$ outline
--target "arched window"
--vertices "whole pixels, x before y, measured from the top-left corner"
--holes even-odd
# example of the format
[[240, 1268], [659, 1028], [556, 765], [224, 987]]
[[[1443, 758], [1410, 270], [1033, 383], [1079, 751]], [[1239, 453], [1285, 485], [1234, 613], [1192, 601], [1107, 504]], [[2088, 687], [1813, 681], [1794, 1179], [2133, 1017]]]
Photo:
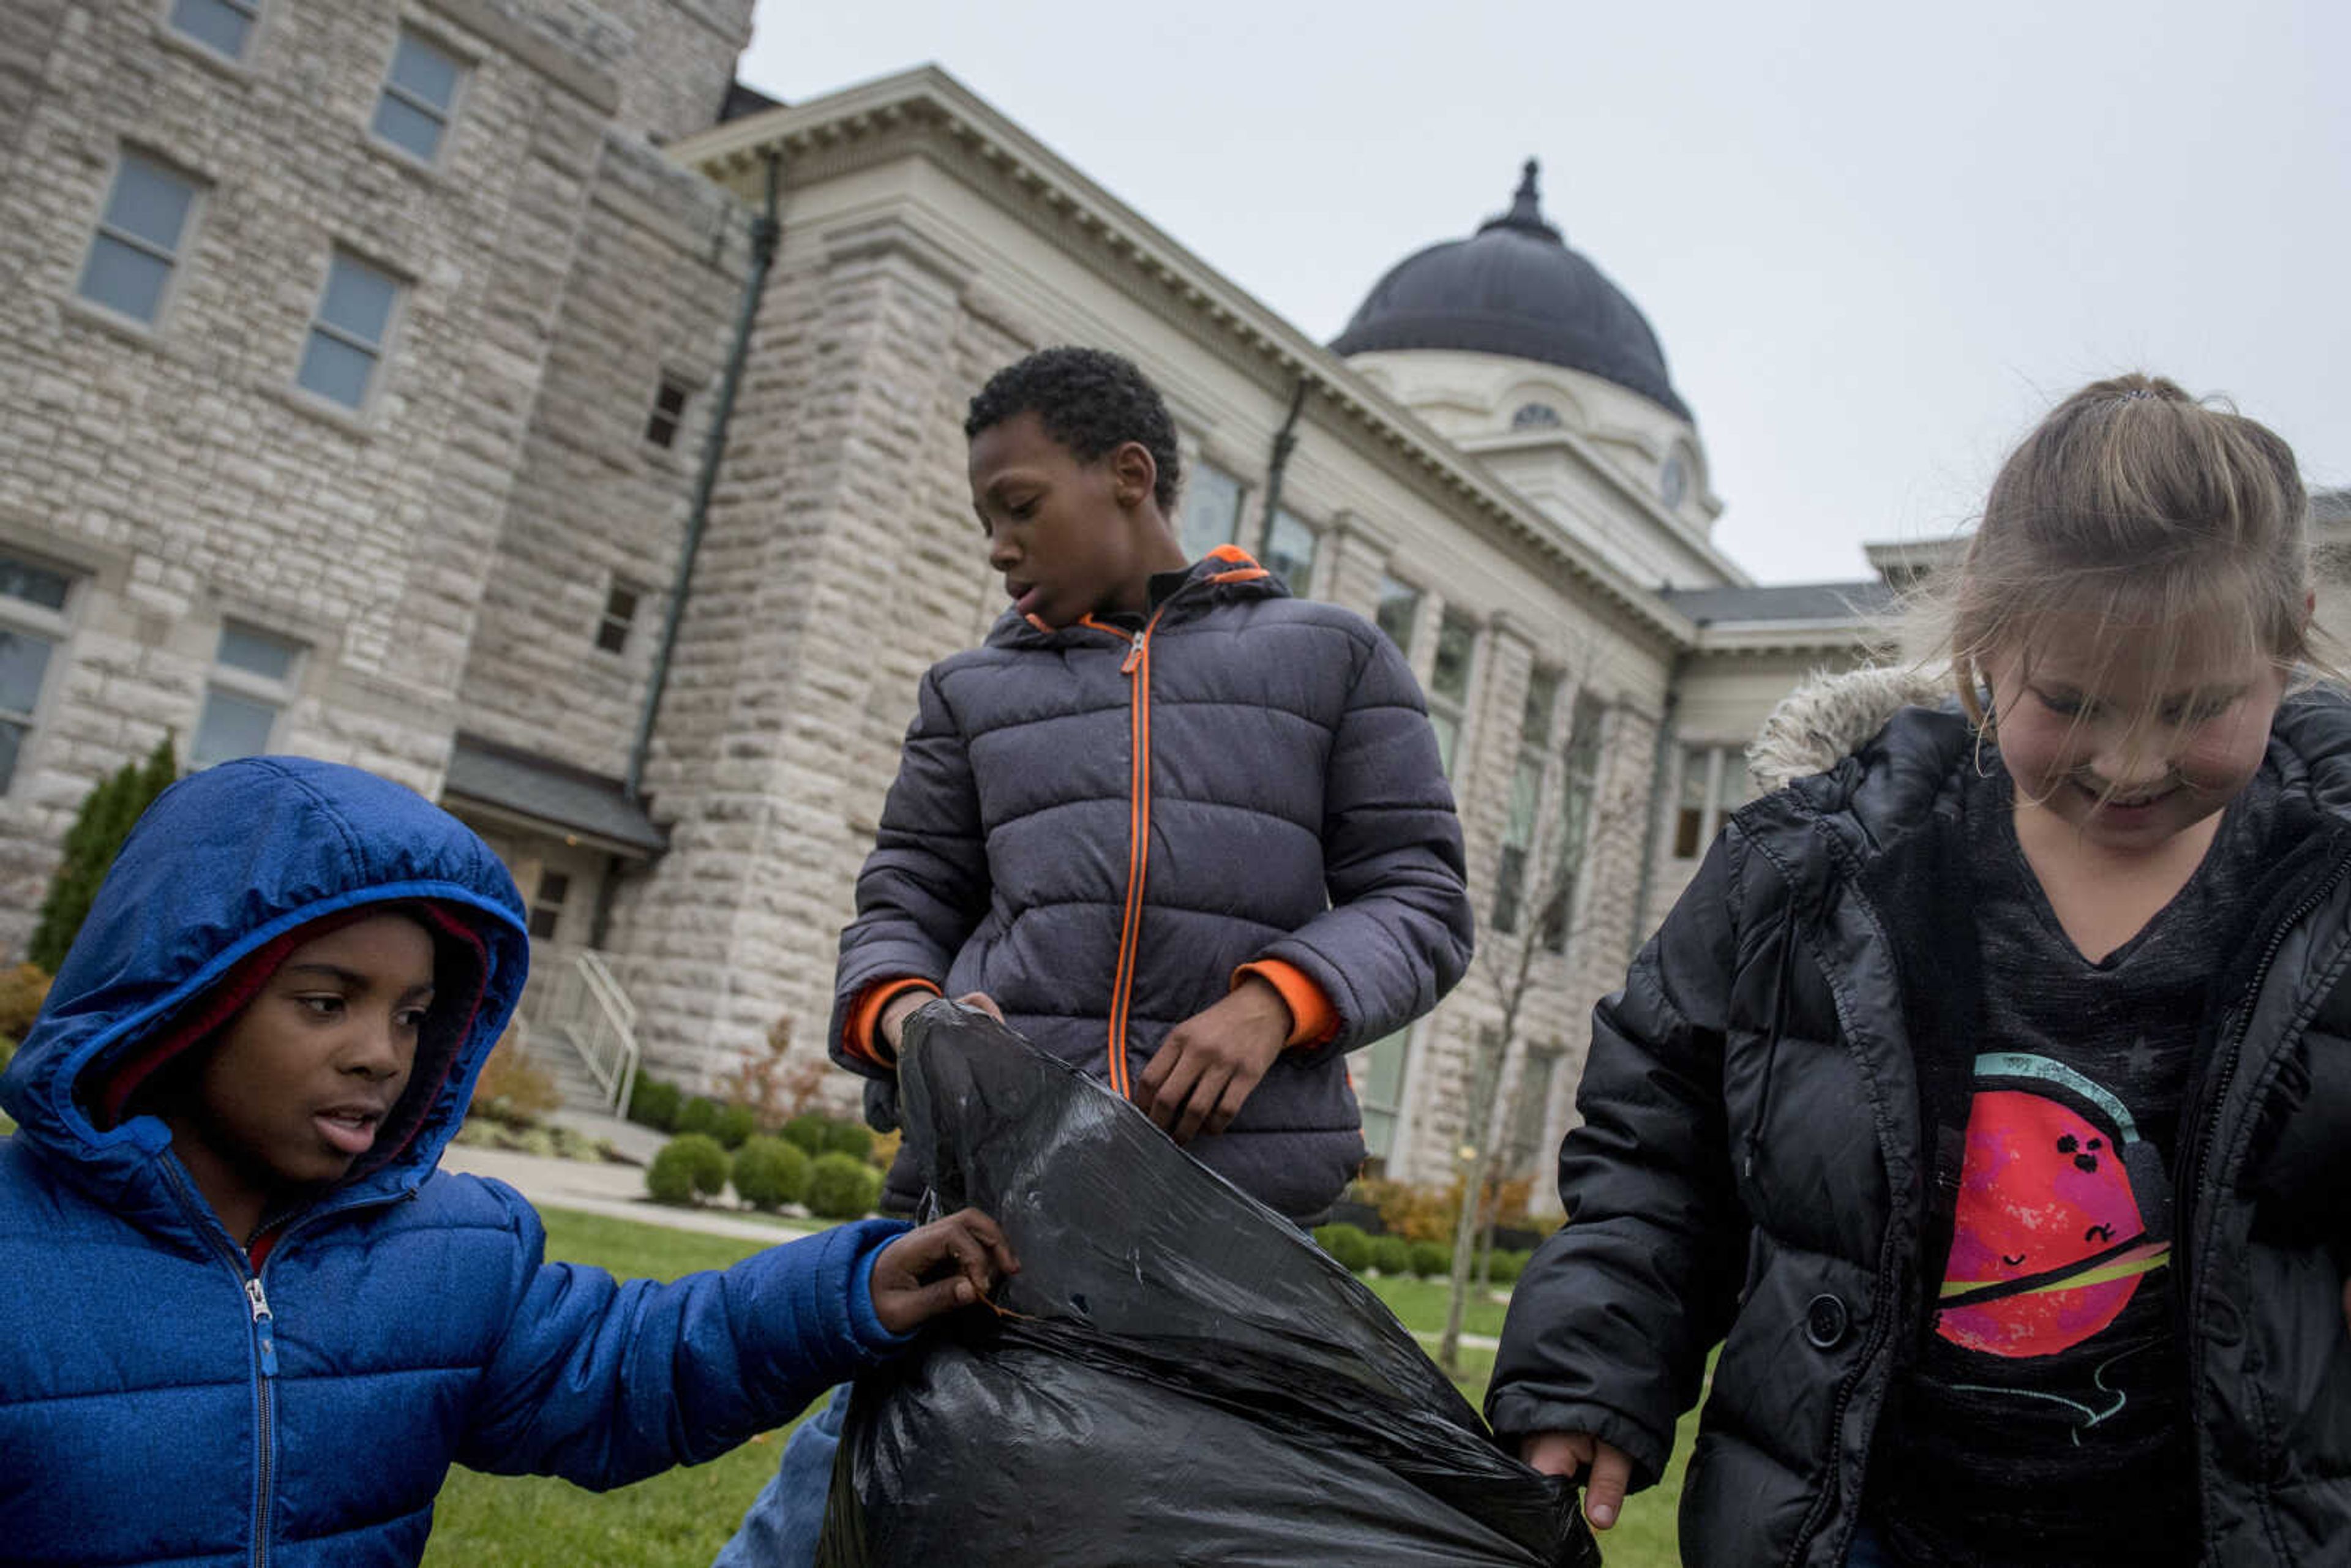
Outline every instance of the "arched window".
[[1548, 403], [1538, 402], [1530, 402], [1520, 405], [1512, 415], [1511, 428], [1520, 430], [1560, 427], [1563, 423], [1557, 410]]

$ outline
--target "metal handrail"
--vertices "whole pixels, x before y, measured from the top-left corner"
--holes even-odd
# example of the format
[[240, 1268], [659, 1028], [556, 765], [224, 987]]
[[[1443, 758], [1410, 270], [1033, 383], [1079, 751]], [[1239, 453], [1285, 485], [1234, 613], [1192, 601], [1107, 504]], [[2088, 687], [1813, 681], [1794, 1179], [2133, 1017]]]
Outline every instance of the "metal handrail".
[[613, 1114], [626, 1117], [642, 1051], [634, 1031], [639, 1010], [614, 977], [603, 955], [589, 948], [563, 949], [542, 944], [518, 1015], [529, 1014], [534, 1021], [525, 1026], [562, 1039], [577, 1054]]

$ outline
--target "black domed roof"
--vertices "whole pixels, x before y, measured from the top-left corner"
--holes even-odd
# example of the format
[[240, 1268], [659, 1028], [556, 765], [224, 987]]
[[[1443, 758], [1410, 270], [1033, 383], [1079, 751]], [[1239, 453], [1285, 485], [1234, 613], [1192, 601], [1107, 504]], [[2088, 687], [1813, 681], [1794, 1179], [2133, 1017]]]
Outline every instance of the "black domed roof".
[[1471, 238], [1430, 246], [1394, 267], [1374, 288], [1331, 348], [1343, 355], [1386, 350], [1458, 350], [1532, 360], [1588, 372], [1639, 393], [1687, 421], [1690, 413], [1673, 390], [1656, 337], [1639, 309], [1583, 255], [1565, 246], [1560, 230], [1541, 216], [1536, 184], [1538, 163], [1530, 158], [1510, 211], [1483, 224]]

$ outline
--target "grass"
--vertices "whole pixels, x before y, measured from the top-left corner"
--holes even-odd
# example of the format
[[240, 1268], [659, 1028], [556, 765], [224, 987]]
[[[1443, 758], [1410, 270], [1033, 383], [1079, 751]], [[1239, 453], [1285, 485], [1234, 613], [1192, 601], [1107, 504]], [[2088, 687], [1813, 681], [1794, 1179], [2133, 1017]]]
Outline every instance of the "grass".
[[[706, 1465], [676, 1470], [616, 1492], [598, 1496], [552, 1479], [489, 1477], [457, 1469], [441, 1496], [424, 1568], [567, 1568], [590, 1563], [601, 1568], [699, 1568], [710, 1561], [776, 1467], [784, 1437], [781, 1432], [764, 1436]], [[664, 1228], [645, 1223], [545, 1209], [549, 1258], [595, 1264], [621, 1277], [674, 1278], [695, 1270], [725, 1267], [759, 1249], [759, 1243]], [[1628, 1500], [1619, 1526], [1600, 1538], [1609, 1568], [1676, 1568], [1676, 1523], [1682, 1467], [1696, 1425], [1690, 1416], [1677, 1437], [1677, 1462], [1660, 1485]], [[1448, 1296], [1444, 1281], [1381, 1278], [1367, 1281], [1408, 1327], [1428, 1337], [1442, 1332]], [[1464, 1347], [1461, 1392], [1479, 1406], [1494, 1364], [1492, 1350]], [[1489, 1336], [1499, 1334], [1505, 1306], [1489, 1299], [1471, 1299], [1464, 1332]]]

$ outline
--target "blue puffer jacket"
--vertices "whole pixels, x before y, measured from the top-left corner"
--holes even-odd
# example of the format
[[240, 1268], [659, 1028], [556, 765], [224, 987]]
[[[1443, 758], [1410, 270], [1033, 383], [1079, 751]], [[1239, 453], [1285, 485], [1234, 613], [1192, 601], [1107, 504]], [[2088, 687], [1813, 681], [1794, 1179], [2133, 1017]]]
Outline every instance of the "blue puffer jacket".
[[1127, 1094], [1167, 1031], [1226, 994], [1238, 966], [1268, 960], [1290, 966], [1318, 987], [1336, 1014], [1332, 1034], [1282, 1053], [1223, 1135], [1196, 1140], [1189, 1153], [1275, 1209], [1301, 1219], [1324, 1212], [1365, 1156], [1343, 1054], [1402, 1028], [1434, 1006], [1467, 969], [1473, 938], [1460, 829], [1420, 689], [1388, 638], [1347, 610], [1291, 598], [1280, 580], [1229, 547], [1196, 565], [1138, 636], [1091, 622], [1047, 632], [1008, 612], [981, 647], [947, 658], [928, 672], [841, 947], [831, 1040], [835, 1060], [869, 1075], [882, 1071], [846, 1047], [844, 1027], [871, 986], [904, 976], [994, 997], [1016, 1030]]
[[[779, 1421], [896, 1343], [864, 1295], [871, 1258], [898, 1227], [851, 1227], [665, 1287], [541, 1260], [543, 1235], [533, 1211], [508, 1187], [434, 1168], [521, 988], [528, 956], [520, 904], [507, 872], [472, 832], [410, 791], [346, 767], [272, 758], [222, 765], [167, 790], [133, 831], [0, 1092], [20, 1131], [0, 1144], [0, 1556], [16, 1564], [413, 1564], [448, 1465], [549, 1473], [602, 1489], [715, 1454]], [[100, 1132], [78, 1099], [273, 936], [343, 909], [397, 898], [462, 913], [488, 947], [484, 995], [469, 1023], [422, 1046], [411, 1096], [385, 1124], [385, 1162], [354, 1173], [279, 1228], [257, 1276], [173, 1155], [164, 1124], [143, 1114]]]

